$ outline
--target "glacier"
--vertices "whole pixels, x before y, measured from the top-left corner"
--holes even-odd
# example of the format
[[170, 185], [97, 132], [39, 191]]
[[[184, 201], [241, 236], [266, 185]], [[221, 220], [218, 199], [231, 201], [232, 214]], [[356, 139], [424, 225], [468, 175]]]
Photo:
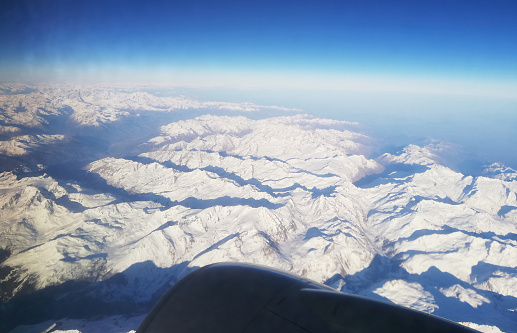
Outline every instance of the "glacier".
[[[202, 102], [185, 97], [158, 97], [146, 92], [96, 86], [42, 85], [28, 89], [6, 85], [13, 93], [0, 95], [0, 162], [0, 275], [2, 320], [0, 330], [41, 331], [59, 321], [58, 331], [134, 331], [145, 314], [166, 289], [192, 270], [218, 261], [247, 262], [285, 270], [347, 292], [384, 300], [441, 316], [484, 332], [516, 332], [517, 321], [517, 171], [497, 163], [487, 166], [483, 175], [466, 175], [447, 166], [442, 144], [409, 145], [394, 151], [376, 153], [376, 140], [357, 131], [357, 123], [319, 118], [286, 108], [245, 103]], [[264, 109], [279, 114], [274, 117], [259, 117]]]

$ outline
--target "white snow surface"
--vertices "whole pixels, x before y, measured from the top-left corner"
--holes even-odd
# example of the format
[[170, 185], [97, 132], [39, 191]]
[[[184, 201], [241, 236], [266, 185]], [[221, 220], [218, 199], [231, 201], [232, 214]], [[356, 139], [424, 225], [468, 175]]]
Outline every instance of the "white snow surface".
[[[112, 302], [150, 303], [178, 279], [197, 267], [223, 261], [256, 263], [292, 272], [345, 291], [378, 298], [448, 318], [486, 332], [510, 331], [517, 323], [517, 220], [517, 181], [511, 177], [494, 175], [501, 166], [491, 168], [491, 176], [466, 176], [440, 164], [439, 148], [410, 145], [397, 154], [385, 154], [374, 160], [368, 157], [371, 150], [368, 137], [352, 131], [354, 124], [302, 115], [254, 120], [244, 117], [207, 115], [163, 125], [160, 134], [145, 143], [145, 151], [133, 157], [105, 157], [89, 163], [84, 168], [102, 181], [102, 190], [68, 179], [56, 179], [46, 174], [4, 172], [0, 174], [0, 247], [10, 251], [10, 256], [0, 265], [11, 270], [0, 282], [7, 286], [2, 295], [4, 300], [14, 299], [31, 288], [39, 290], [68, 281], [85, 281], [97, 286], [88, 294]], [[249, 111], [259, 106], [235, 104], [203, 104], [184, 98], [158, 98], [146, 93], [64, 89], [58, 93], [69, 96], [58, 101], [48, 96], [56, 87], [18, 97], [0, 96], [10, 107], [3, 117], [10, 125], [43, 126], [38, 114], [40, 105], [56, 112], [66, 104], [74, 110], [74, 119], [86, 125], [94, 125], [124, 117], [126, 112], [143, 108], [159, 111], [190, 107], [225, 108]], [[78, 322], [64, 327], [62, 331], [82, 330]], [[28, 111], [11, 111], [21, 102]]]
[[484, 303], [491, 303], [488, 299], [480, 295], [472, 289], [465, 288], [460, 285], [455, 285], [448, 288], [441, 288], [440, 290], [445, 296], [458, 298], [461, 302], [465, 302], [472, 306], [472, 307], [476, 308]]
[[401, 280], [392, 280], [387, 282], [380, 288], [374, 290], [374, 293], [387, 298], [394, 303], [428, 313], [432, 313], [438, 307], [435, 303], [433, 295], [425, 290], [419, 283], [411, 283]]
[[64, 139], [65, 137], [62, 135], [57, 134], [53, 135], [47, 135], [43, 134], [41, 135], [24, 135], [12, 137], [10, 140], [0, 141], [0, 154], [12, 156], [23, 155], [27, 154], [29, 151], [42, 145], [47, 145], [55, 143]]
[[10, 333], [40, 333], [56, 324], [55, 328], [49, 332], [56, 333], [121, 333], [134, 333], [137, 327], [145, 316], [136, 316], [132, 317], [120, 316], [113, 316], [99, 319], [90, 320], [72, 319], [64, 318], [57, 321], [49, 321], [34, 325], [21, 325], [15, 329], [11, 330]]

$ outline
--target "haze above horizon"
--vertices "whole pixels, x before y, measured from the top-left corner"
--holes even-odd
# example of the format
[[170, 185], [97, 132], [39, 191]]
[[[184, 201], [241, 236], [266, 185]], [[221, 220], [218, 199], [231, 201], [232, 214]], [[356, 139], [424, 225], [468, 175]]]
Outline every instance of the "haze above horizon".
[[471, 95], [515, 99], [517, 88], [517, 3], [510, 1], [391, 1], [300, 1], [296, 2], [262, 1], [139, 1], [135, 0], [49, 1], [8, 0], [2, 2], [0, 22], [1, 38], [0, 75], [3, 82], [38, 82], [42, 81], [73, 82], [123, 81], [165, 83], [179, 86], [323, 89], [354, 91], [428, 93], [443, 95]]

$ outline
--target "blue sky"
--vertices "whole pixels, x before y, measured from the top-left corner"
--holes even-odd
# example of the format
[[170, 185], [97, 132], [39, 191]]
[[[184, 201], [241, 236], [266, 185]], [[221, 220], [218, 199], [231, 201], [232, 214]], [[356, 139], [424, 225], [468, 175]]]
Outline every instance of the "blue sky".
[[1, 4], [0, 30], [0, 74], [3, 81], [20, 81], [87, 80], [91, 81], [146, 80], [188, 85], [269, 87], [332, 88], [349, 90], [428, 91], [512, 96], [517, 84], [517, 1], [237, 1], [181, 1], [105, 0], [101, 1], [61, 0], [3, 0]]

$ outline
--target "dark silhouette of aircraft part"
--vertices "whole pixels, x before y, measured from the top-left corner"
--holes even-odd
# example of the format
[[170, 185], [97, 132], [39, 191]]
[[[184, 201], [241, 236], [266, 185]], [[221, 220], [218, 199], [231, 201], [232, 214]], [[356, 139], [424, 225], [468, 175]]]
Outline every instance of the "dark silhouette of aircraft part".
[[205, 333], [209, 332], [238, 333], [272, 332], [293, 333], [313, 332], [324, 333], [330, 332], [363, 333], [395, 332], [399, 333], [418, 332], [466, 333], [476, 331], [450, 321], [422, 312], [359, 296], [342, 293], [326, 286], [294, 275], [268, 268], [246, 264], [228, 263], [221, 263], [206, 266], [191, 273], [174, 285], [157, 303], [139, 327], [136, 333]]

